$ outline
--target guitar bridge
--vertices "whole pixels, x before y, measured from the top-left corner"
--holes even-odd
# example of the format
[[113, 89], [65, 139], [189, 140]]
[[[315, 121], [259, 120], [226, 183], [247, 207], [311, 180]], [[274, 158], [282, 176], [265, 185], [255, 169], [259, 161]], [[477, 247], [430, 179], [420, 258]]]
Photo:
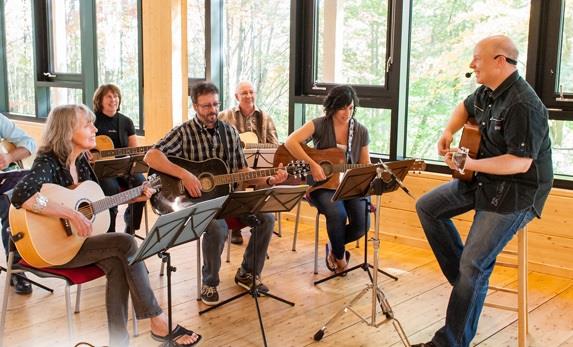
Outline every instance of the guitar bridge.
[[65, 232], [67, 236], [72, 236], [73, 234], [70, 222], [66, 219], [60, 219], [61, 222]]

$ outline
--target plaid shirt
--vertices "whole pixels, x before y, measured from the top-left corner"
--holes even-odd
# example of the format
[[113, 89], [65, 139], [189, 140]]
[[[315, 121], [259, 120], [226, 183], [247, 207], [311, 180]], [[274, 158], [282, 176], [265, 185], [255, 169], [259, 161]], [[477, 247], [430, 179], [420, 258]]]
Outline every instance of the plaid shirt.
[[[206, 129], [196, 116], [190, 120], [179, 126], [174, 128], [157, 143], [152, 147], [161, 150], [165, 155], [178, 157], [193, 161], [202, 161], [213, 158], [218, 158], [224, 161], [232, 173], [247, 167], [247, 163], [243, 151], [238, 133], [233, 127], [223, 122], [217, 122], [218, 126], [214, 129]], [[229, 154], [225, 153], [225, 147], [222, 143], [222, 138], [219, 132], [219, 128], [226, 132], [227, 147]]]
[[219, 113], [219, 119], [232, 125], [241, 133], [248, 132], [252, 132], [257, 135], [259, 143], [264, 143], [279, 144], [278, 138], [275, 125], [271, 117], [266, 113], [262, 111], [255, 105], [255, 111], [247, 117], [243, 116], [238, 106], [235, 106]]

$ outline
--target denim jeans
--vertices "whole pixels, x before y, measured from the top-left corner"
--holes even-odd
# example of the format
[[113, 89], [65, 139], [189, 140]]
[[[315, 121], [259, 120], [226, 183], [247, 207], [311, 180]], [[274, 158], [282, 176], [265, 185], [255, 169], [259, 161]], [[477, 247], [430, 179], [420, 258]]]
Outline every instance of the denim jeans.
[[[203, 234], [202, 247], [203, 256], [202, 279], [203, 284], [214, 287], [218, 286], [220, 282], [219, 276], [219, 272], [221, 265], [221, 256], [228, 233], [228, 228], [224, 219], [217, 219], [210, 222], [204, 235]], [[257, 276], [261, 274], [267, 254], [267, 250], [272, 236], [274, 225], [274, 214], [270, 213], [259, 213], [255, 215], [261, 224], [256, 227], [249, 241], [243, 256], [241, 267], [245, 272], [251, 272], [254, 265]], [[247, 225], [248, 221], [247, 214], [238, 218], [243, 224]], [[253, 265], [253, 254], [256, 258]], [[254, 240], [256, 237], [256, 244]]]
[[162, 311], [157, 302], [149, 282], [148, 273], [144, 262], [139, 262], [129, 266], [128, 261], [137, 252], [137, 244], [132, 236], [124, 233], [108, 233], [87, 238], [76, 256], [70, 262], [60, 267], [71, 268], [94, 264], [103, 270], [107, 278], [106, 293], [106, 307], [110, 340], [110, 346], [129, 346], [129, 337], [127, 329], [128, 309], [128, 294], [131, 294], [133, 305], [138, 319], [151, 318], [159, 315]]
[[[100, 185], [105, 195], [110, 196], [118, 193], [125, 189], [139, 186], [146, 180], [142, 174], [136, 174], [131, 177], [131, 182], [122, 177], [113, 177], [100, 179]], [[136, 202], [138, 203], [129, 204], [124, 214], [124, 219], [126, 227], [124, 232], [132, 234], [140, 228], [145, 202]], [[118, 213], [118, 207], [110, 208], [110, 224], [108, 232], [115, 232], [116, 221], [116, 217]]]
[[324, 189], [318, 189], [310, 193], [311, 203], [314, 204], [320, 213], [325, 215], [327, 227], [327, 231], [332, 248], [332, 252], [337, 259], [343, 259], [345, 254], [345, 245], [362, 237], [370, 226], [370, 220], [369, 215], [366, 211], [369, 198], [358, 198], [333, 202], [330, 200], [336, 191]]
[[440, 186], [419, 198], [416, 204], [416, 210], [426, 236], [443, 273], [453, 287], [447, 308], [445, 326], [437, 331], [432, 341], [436, 346], [447, 347], [468, 346], [476, 334], [477, 326], [488, 288], [489, 278], [495, 264], [496, 258], [517, 231], [534, 218], [533, 210], [526, 210], [505, 214], [487, 211], [476, 211], [464, 246], [460, 234], [450, 218], [474, 209], [474, 191], [467, 190], [457, 179]]

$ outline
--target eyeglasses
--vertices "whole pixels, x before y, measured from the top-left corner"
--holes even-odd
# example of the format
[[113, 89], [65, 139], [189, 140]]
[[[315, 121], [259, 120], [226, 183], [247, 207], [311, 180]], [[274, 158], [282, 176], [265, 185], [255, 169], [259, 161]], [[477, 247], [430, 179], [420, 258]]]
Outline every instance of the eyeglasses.
[[220, 103], [216, 102], [217, 103], [209, 104], [205, 104], [201, 105], [197, 104], [197, 106], [204, 110], [207, 110], [213, 108], [218, 109], [220, 105]]
[[494, 59], [496, 59], [500, 57], [504, 57], [506, 61], [510, 64], [515, 65], [517, 65], [517, 61], [514, 59], [513, 59], [501, 54], [499, 54], [495, 56]]

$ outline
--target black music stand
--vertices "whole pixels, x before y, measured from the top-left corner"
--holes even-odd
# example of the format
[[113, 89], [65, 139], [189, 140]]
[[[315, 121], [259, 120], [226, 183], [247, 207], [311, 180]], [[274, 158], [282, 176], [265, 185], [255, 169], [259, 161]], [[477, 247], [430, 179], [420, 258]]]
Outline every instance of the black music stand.
[[[248, 224], [251, 228], [251, 233], [253, 238], [252, 242], [256, 242], [257, 234], [257, 228], [261, 223], [256, 216], [256, 213], [266, 213], [290, 211], [300, 200], [304, 195], [308, 187], [305, 184], [300, 186], [279, 186], [253, 191], [244, 191], [231, 193], [221, 208], [216, 218], [219, 219], [248, 215]], [[253, 279], [251, 288], [204, 310], [199, 312], [200, 315], [235, 300], [245, 295], [250, 294], [255, 300], [257, 312], [264, 344], [267, 347], [267, 342], [258, 300], [259, 295], [267, 296], [294, 307], [294, 303], [286, 300], [267, 292], [259, 291], [256, 282], [255, 262], [256, 258], [256, 246], [253, 249], [253, 266], [251, 273]]]
[[[172, 314], [171, 273], [176, 271], [175, 267], [171, 266], [171, 258], [168, 250], [178, 245], [199, 239], [211, 221], [215, 216], [228, 196], [224, 196], [195, 204], [187, 208], [177, 211], [159, 216], [156, 222], [149, 233], [140, 246], [137, 252], [130, 261], [130, 265], [148, 258], [157, 254], [167, 266], [168, 309], [168, 321], [169, 331], [172, 332]], [[167, 342], [166, 346], [171, 346]]]
[[[373, 245], [374, 266], [365, 262], [365, 271], [371, 266], [374, 270], [372, 276], [369, 271], [370, 283], [347, 304], [323, 325], [320, 330], [316, 332], [313, 338], [317, 341], [321, 340], [324, 335], [327, 325], [334, 321], [344, 313], [350, 311], [371, 326], [377, 327], [388, 320], [392, 321], [394, 327], [405, 346], [410, 347], [409, 342], [400, 322], [396, 319], [383, 291], [378, 286], [378, 276], [379, 266], [378, 262], [380, 241], [379, 234], [380, 213], [382, 194], [392, 192], [400, 188], [410, 196], [413, 197], [402, 182], [405, 177], [415, 162], [415, 160], [404, 160], [392, 162], [379, 163], [366, 167], [353, 169], [348, 171], [332, 199], [332, 200], [357, 198], [375, 195], [377, 199], [375, 219], [375, 233], [372, 239]], [[372, 311], [370, 324], [366, 318], [360, 315], [351, 307], [370, 290], [372, 290]], [[377, 303], [386, 319], [377, 324]], [[346, 180], [353, 181], [350, 185]], [[367, 248], [366, 243], [365, 252]]]
[[[132, 183], [133, 177], [137, 174], [142, 174], [147, 172], [148, 168], [147, 164], [143, 160], [144, 155], [137, 155], [133, 156], [123, 156], [118, 158], [95, 160], [93, 168], [97, 178], [99, 179], [120, 177], [124, 177], [128, 183], [128, 189], [134, 188]], [[135, 230], [133, 230], [133, 218], [134, 214], [131, 210], [130, 216], [131, 220], [129, 233], [140, 239], [144, 239], [140, 236], [135, 234]], [[127, 208], [132, 209], [134, 204], [129, 204]]]

